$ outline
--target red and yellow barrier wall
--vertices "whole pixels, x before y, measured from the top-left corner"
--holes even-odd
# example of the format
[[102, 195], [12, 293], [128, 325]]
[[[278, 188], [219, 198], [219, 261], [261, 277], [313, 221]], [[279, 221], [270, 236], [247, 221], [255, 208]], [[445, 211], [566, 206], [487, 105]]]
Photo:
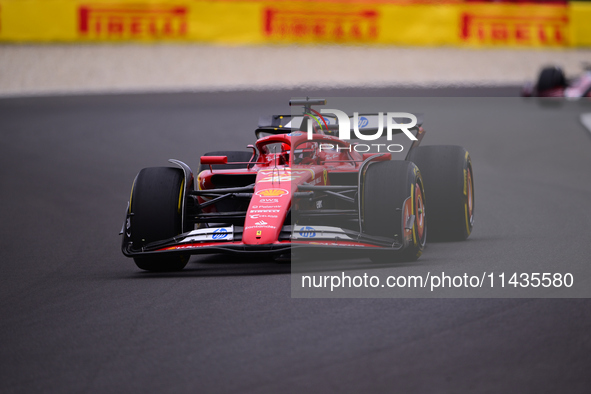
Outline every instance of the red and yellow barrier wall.
[[318, 43], [406, 45], [412, 46], [437, 45], [483, 47], [499, 46], [508, 47], [576, 47], [591, 46], [591, 2], [580, 2], [544, 4], [526, 3], [467, 3], [458, 1], [436, 2], [429, 0], [326, 0], [321, 2], [305, 1], [206, 0], [0, 0], [0, 42], [53, 42], [142, 41], [183, 41], [237, 45], [251, 44], [294, 43], [312, 44]]

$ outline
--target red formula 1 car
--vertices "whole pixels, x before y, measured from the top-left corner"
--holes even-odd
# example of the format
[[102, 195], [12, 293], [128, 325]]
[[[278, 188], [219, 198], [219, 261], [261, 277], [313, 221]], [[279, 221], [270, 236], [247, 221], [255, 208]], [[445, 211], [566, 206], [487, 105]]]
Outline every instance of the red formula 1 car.
[[542, 69], [535, 84], [531, 83], [526, 84], [522, 89], [521, 95], [525, 97], [563, 97], [571, 99], [583, 98], [584, 97], [591, 98], [591, 63], [583, 65], [584, 71], [579, 77], [571, 79], [567, 79], [562, 69], [556, 66], [546, 67]]
[[468, 152], [460, 146], [418, 146], [425, 132], [419, 123], [410, 129], [415, 139], [403, 160], [392, 160], [389, 152], [360, 153], [357, 145], [333, 136], [327, 117], [319, 122], [310, 106], [326, 103], [319, 99], [291, 100], [290, 105], [302, 105], [305, 110], [301, 117], [276, 115], [262, 119], [256, 132], [258, 139], [250, 152], [236, 151], [211, 152], [203, 156], [196, 181], [189, 166], [177, 160], [169, 160], [178, 167], [155, 167], [142, 169], [135, 178], [122, 230], [124, 255], [132, 257], [139, 268], [152, 271], [180, 270], [186, 265], [191, 254], [214, 253], [262, 253], [275, 256], [289, 256], [292, 249], [329, 248], [361, 250], [374, 261], [413, 261], [422, 254], [427, 238], [427, 222], [429, 226], [429, 240], [465, 240], [472, 232], [474, 209], [474, 188], [472, 166]]

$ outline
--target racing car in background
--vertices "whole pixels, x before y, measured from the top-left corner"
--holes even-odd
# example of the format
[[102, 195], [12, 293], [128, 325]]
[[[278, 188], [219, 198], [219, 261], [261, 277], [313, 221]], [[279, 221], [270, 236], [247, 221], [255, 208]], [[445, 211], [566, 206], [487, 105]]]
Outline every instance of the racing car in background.
[[142, 169], [134, 179], [121, 233], [123, 254], [134, 259], [139, 268], [150, 271], [171, 271], [183, 269], [192, 254], [216, 253], [247, 254], [261, 253], [270, 256], [284, 256], [297, 248], [315, 248], [364, 251], [365, 256], [379, 262], [414, 261], [422, 255], [427, 240], [466, 240], [472, 231], [474, 216], [474, 186], [472, 164], [468, 152], [460, 146], [418, 146], [426, 133], [419, 122], [411, 130], [416, 139], [409, 148], [404, 160], [392, 160], [392, 153], [358, 153], [349, 141], [337, 138], [328, 123], [312, 106], [326, 104], [325, 99], [291, 99], [290, 105], [303, 107], [302, 116], [282, 115], [262, 117], [256, 130], [257, 142], [248, 146], [251, 151], [220, 151], [207, 153], [201, 157], [196, 180], [189, 166], [178, 160], [168, 160], [177, 167], [152, 167]]
[[583, 72], [579, 77], [571, 79], [567, 79], [563, 71], [560, 67], [554, 66], [546, 67], [542, 69], [535, 84], [533, 83], [527, 83], [522, 89], [521, 95], [525, 97], [563, 97], [573, 99], [585, 97], [591, 97], [591, 64], [583, 64]]

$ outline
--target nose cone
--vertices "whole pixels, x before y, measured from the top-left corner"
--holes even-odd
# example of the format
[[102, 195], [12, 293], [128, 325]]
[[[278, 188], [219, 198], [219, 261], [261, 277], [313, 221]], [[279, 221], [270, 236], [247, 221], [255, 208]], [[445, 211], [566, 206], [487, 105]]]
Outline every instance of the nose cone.
[[253, 245], [271, 244], [277, 242], [287, 215], [291, 207], [293, 194], [297, 189], [298, 184], [309, 182], [315, 178], [315, 172], [311, 169], [299, 169], [293, 170], [288, 167], [276, 167], [260, 170], [257, 176], [255, 191], [246, 216], [243, 235], [243, 243]]
[[252, 245], [273, 243], [277, 241], [284, 222], [291, 205], [291, 185], [286, 181], [286, 188], [272, 187], [259, 187], [255, 188], [255, 193], [251, 201], [246, 217], [243, 235], [243, 243]]
[[261, 170], [257, 175], [255, 192], [249, 206], [245, 221], [243, 236], [243, 243], [253, 245], [271, 244], [277, 242], [279, 235], [291, 206], [292, 187], [291, 182], [291, 169], [284, 167], [277, 167], [277, 168]]

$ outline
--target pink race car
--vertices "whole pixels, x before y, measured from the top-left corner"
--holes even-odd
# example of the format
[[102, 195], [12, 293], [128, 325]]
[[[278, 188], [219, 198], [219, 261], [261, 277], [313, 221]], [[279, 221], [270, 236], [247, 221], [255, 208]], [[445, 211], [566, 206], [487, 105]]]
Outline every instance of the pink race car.
[[584, 65], [584, 72], [578, 77], [573, 79], [567, 80], [562, 69], [555, 66], [543, 68], [535, 84], [531, 83], [526, 84], [522, 90], [522, 96], [527, 97], [563, 97], [573, 99], [584, 97], [591, 98], [591, 64]]

